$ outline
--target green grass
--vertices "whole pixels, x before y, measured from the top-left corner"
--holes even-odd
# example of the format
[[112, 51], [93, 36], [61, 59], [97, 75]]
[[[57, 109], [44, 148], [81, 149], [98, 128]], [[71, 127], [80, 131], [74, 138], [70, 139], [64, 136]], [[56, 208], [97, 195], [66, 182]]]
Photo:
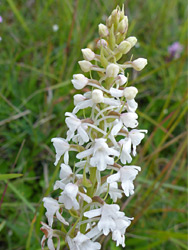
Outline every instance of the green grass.
[[[0, 26], [2, 40], [0, 44], [1, 53], [0, 60], [1, 89], [0, 94], [0, 113], [1, 155], [0, 159], [1, 167], [0, 174], [23, 174], [22, 177], [0, 182], [0, 197], [3, 197], [0, 214], [0, 249], [15, 250], [29, 249], [33, 250], [40, 249], [40, 241], [42, 234], [39, 229], [41, 220], [45, 220], [41, 200], [43, 196], [51, 193], [54, 181], [57, 177], [58, 169], [54, 167], [54, 150], [50, 141], [52, 137], [60, 136], [64, 137], [66, 133], [66, 127], [64, 121], [64, 113], [73, 109], [72, 99], [75, 92], [70, 81], [74, 73], [80, 72], [77, 61], [81, 59], [81, 49], [97, 39], [97, 25], [108, 16], [117, 4], [121, 5], [125, 1], [93, 0], [64, 0], [60, 1], [48, 0], [34, 1], [14, 0], [7, 0], [1, 4], [0, 8], [4, 21]], [[134, 57], [144, 57], [148, 59], [148, 66], [140, 73], [132, 78], [132, 83], [140, 90], [137, 99], [139, 103], [139, 128], [148, 129], [148, 135], [139, 148], [139, 153], [133, 163], [142, 166], [142, 171], [136, 181], [136, 191], [134, 196], [122, 200], [121, 206], [127, 216], [134, 216], [134, 220], [127, 233], [126, 240], [127, 250], [132, 249], [140, 250], [149, 249], [163, 250], [170, 249], [187, 249], [186, 240], [187, 219], [186, 212], [186, 199], [187, 195], [186, 180], [186, 157], [187, 135], [185, 120], [187, 110], [186, 77], [186, 34], [187, 30], [186, 11], [186, 0], [130, 1], [126, 0], [125, 5], [127, 14], [129, 18], [129, 35], [137, 36], [140, 46], [132, 50]], [[178, 41], [185, 47], [180, 58], [167, 61], [168, 54], [167, 49], [174, 41]], [[108, 238], [103, 241], [103, 249], [120, 249]], [[59, 32], [53, 32], [52, 28], [53, 24], [59, 24]]]

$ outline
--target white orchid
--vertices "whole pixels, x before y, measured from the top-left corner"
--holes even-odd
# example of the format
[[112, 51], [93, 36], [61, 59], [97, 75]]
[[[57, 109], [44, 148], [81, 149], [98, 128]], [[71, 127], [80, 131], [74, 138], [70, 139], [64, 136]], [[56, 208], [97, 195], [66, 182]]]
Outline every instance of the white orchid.
[[69, 183], [65, 186], [64, 190], [59, 197], [59, 202], [64, 204], [65, 208], [69, 210], [70, 209], [74, 208], [76, 210], [80, 209], [79, 208], [79, 204], [76, 198], [78, 193], [78, 186], [74, 184], [70, 183]]
[[133, 156], [137, 155], [136, 154], [136, 147], [140, 144], [142, 140], [145, 136], [144, 132], [145, 133], [147, 133], [147, 130], [140, 130], [134, 129], [129, 132], [129, 136], [131, 140], [131, 142], [133, 146]]
[[89, 141], [89, 137], [86, 131], [88, 127], [87, 124], [86, 124], [79, 119], [78, 120], [77, 116], [69, 112], [66, 112], [65, 115], [68, 116], [65, 120], [66, 123], [69, 129], [67, 133], [67, 139], [68, 141], [72, 139], [74, 140], [75, 136], [75, 132], [76, 130], [80, 138], [81, 139], [77, 141], [81, 141], [80, 145], [82, 145], [84, 143]]
[[46, 207], [47, 212], [45, 214], [48, 220], [48, 223], [51, 228], [53, 223], [53, 217], [55, 213], [57, 218], [57, 219], [63, 223], [63, 224], [68, 225], [69, 225], [69, 223], [65, 221], [65, 220], [62, 216], [59, 211], [60, 209], [60, 205], [57, 200], [54, 199], [50, 197], [47, 197], [43, 198], [43, 200], [45, 209]]
[[113, 136], [118, 134], [119, 131], [125, 126], [127, 128], [135, 128], [138, 124], [138, 120], [137, 122], [138, 115], [135, 113], [129, 112], [125, 112], [127, 113], [122, 113], [119, 118], [120, 119], [116, 120], [116, 124], [114, 126], [111, 131], [111, 133]]
[[[134, 193], [134, 181], [141, 168], [138, 166], [124, 164], [131, 164], [132, 157], [136, 155], [137, 146], [139, 145], [147, 132], [147, 130], [137, 129], [138, 123], [138, 116], [136, 112], [138, 105], [135, 99], [139, 90], [128, 82], [128, 73], [123, 71], [128, 68], [132, 68], [138, 71], [142, 70], [148, 62], [142, 57], [132, 61], [132, 57], [127, 59], [124, 63], [120, 63], [123, 54], [127, 56], [129, 51], [136, 44], [137, 40], [134, 36], [126, 38], [128, 27], [128, 17], [124, 15], [124, 11], [117, 7], [107, 19], [106, 25], [99, 23], [99, 34], [100, 38], [96, 45], [100, 53], [98, 53], [90, 48], [81, 49], [84, 60], [78, 62], [83, 73], [74, 74], [71, 81], [76, 90], [83, 90], [84, 93], [74, 94], [74, 107], [72, 112], [65, 112], [65, 122], [68, 128], [66, 139], [57, 137], [52, 139], [56, 154], [55, 167], [61, 160], [60, 171], [60, 179], [55, 182], [54, 187], [56, 199], [46, 197], [43, 199], [48, 225], [43, 223], [41, 229], [44, 234], [41, 244], [43, 249], [46, 241], [49, 249], [54, 250], [53, 237], [58, 238], [57, 250], [60, 250], [60, 239], [65, 240], [71, 250], [99, 250], [102, 246], [96, 240], [101, 236], [110, 234], [116, 245], [125, 248], [125, 233], [133, 218], [126, 217], [124, 212], [120, 210], [120, 206], [116, 204], [107, 204], [106, 201], [117, 203], [125, 193], [126, 197]], [[62, 231], [52, 229], [54, 219], [63, 226], [58, 226]], [[63, 217], [62, 213], [65, 209], [67, 221]], [[69, 228], [65, 228], [70, 224]]]
[[107, 165], [113, 165], [114, 163], [114, 158], [109, 156], [119, 156], [119, 152], [116, 150], [112, 148], [109, 148], [107, 142], [106, 144], [106, 139], [102, 138], [98, 139], [95, 139], [95, 143], [94, 146], [80, 153], [78, 153], [76, 157], [79, 159], [82, 159], [92, 155], [91, 159], [90, 157], [90, 165], [94, 167], [96, 166], [100, 172], [106, 169], [107, 167]]
[[131, 224], [131, 220], [133, 220], [133, 218], [129, 218], [125, 216], [124, 216], [122, 217], [121, 217], [117, 219], [116, 218], [115, 224], [116, 222], [116, 228], [112, 233], [112, 238], [115, 242], [116, 240], [116, 246], [122, 245], [122, 247], [125, 247], [125, 234], [127, 227]]
[[108, 183], [120, 181], [121, 183], [122, 189], [123, 189], [126, 196], [128, 196], [134, 194], [134, 188], [133, 181], [138, 173], [138, 171], [141, 171], [141, 168], [138, 166], [125, 166], [121, 168], [120, 169], [117, 173], [112, 175], [107, 178], [107, 181]]
[[97, 225], [98, 230], [103, 232], [104, 235], [108, 235], [111, 231], [113, 236], [112, 239], [116, 241], [117, 241], [117, 245], [121, 244], [123, 246], [125, 245], [124, 240], [125, 242], [125, 238], [124, 236], [126, 229], [130, 224], [133, 218], [129, 218], [125, 216], [123, 212], [119, 211], [120, 207], [116, 204], [108, 205], [109, 204], [104, 204], [101, 208], [92, 210], [89, 211], [84, 213], [84, 216], [90, 218], [101, 216]]
[[59, 161], [62, 155], [64, 155], [64, 160], [65, 164], [68, 164], [69, 160], [69, 156], [68, 151], [69, 153], [70, 145], [64, 140], [66, 139], [60, 138], [54, 138], [50, 141], [52, 141], [56, 151], [56, 160], [54, 164], [54, 165], [58, 165], [57, 164]]

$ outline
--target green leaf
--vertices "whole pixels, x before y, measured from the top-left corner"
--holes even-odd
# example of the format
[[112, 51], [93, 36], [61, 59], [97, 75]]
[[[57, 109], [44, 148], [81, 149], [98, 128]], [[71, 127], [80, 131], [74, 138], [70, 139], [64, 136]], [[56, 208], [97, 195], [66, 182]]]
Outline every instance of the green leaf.
[[6, 180], [16, 178], [23, 176], [23, 174], [0, 174], [0, 180]]
[[6, 222], [7, 221], [3, 220], [0, 225], [0, 233], [4, 227], [6, 223]]
[[8, 184], [8, 186], [18, 197], [19, 198], [24, 202], [22, 203], [26, 203], [25, 204], [29, 209], [30, 207], [30, 211], [31, 209], [34, 214], [35, 210], [35, 209], [31, 204], [21, 193], [13, 184], [7, 181], [6, 181]]

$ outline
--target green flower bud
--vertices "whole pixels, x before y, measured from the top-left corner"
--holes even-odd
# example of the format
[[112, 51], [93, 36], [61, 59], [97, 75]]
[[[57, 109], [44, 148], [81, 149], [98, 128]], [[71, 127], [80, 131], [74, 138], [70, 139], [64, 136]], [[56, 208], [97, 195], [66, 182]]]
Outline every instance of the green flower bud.
[[92, 65], [89, 61], [83, 60], [84, 61], [80, 61], [78, 62], [83, 72], [88, 72], [92, 69]]
[[124, 16], [123, 20], [119, 23], [118, 27], [118, 31], [121, 33], [126, 33], [128, 28], [128, 20], [127, 16]]
[[107, 19], [106, 24], [109, 29], [112, 25], [112, 22], [111, 17], [110, 15]]
[[120, 11], [117, 9], [116, 9], [112, 11], [111, 18], [112, 23], [117, 23], [119, 21], [120, 17]]
[[99, 27], [99, 33], [100, 37], [104, 37], [108, 36], [109, 32], [107, 26], [106, 26], [103, 24], [99, 24], [98, 29]]
[[123, 54], [125, 54], [129, 52], [132, 46], [131, 45], [128, 41], [124, 41], [120, 43], [118, 47], [118, 51], [122, 53]]
[[90, 49], [88, 48], [83, 49], [81, 50], [84, 58], [85, 60], [90, 61], [94, 59], [95, 57], [95, 53]]
[[131, 47], [135, 46], [135, 45], [137, 42], [137, 38], [133, 36], [129, 37], [125, 40], [131, 44]]

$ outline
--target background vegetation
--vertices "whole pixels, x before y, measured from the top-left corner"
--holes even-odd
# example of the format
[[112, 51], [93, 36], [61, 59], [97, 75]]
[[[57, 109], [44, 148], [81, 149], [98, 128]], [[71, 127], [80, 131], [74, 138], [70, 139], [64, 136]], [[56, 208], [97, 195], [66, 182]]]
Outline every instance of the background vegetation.
[[[23, 176], [9, 180], [4, 176], [0, 175], [0, 249], [5, 250], [40, 249], [40, 241], [42, 234], [40, 230], [40, 221], [45, 220], [41, 200], [44, 195], [49, 195], [52, 191], [52, 185], [57, 177], [58, 170], [53, 164], [55, 158], [53, 146], [50, 141], [52, 137], [60, 136], [64, 137], [66, 133], [64, 118], [65, 111], [71, 111], [73, 106], [72, 100], [75, 93], [70, 80], [73, 74], [80, 72], [77, 61], [81, 59], [81, 49], [97, 38], [97, 25], [108, 16], [117, 4], [121, 5], [125, 2], [125, 7], [129, 20], [129, 34], [138, 37], [139, 46], [131, 51], [135, 57], [147, 57], [149, 64], [141, 73], [132, 72], [132, 83], [140, 90], [137, 99], [139, 103], [139, 128], [148, 129], [148, 134], [139, 149], [139, 153], [133, 164], [142, 166], [142, 171], [137, 178], [135, 195], [122, 200], [121, 206], [127, 216], [135, 216], [132, 226], [128, 228], [126, 243], [126, 249], [142, 250], [147, 249], [165, 250], [172, 249], [187, 249], [186, 240], [187, 219], [186, 214], [186, 151], [187, 131], [185, 125], [185, 116], [187, 109], [186, 101], [187, 97], [186, 88], [186, 34], [187, 30], [186, 9], [187, 2], [183, 0], [130, 0], [124, 1], [102, 0], [7, 0], [0, 3], [0, 14], [4, 19], [0, 26], [1, 48], [0, 61], [1, 88], [0, 97], [0, 141], [2, 147], [0, 161], [1, 165], [0, 174], [11, 174], [19, 173]], [[177, 40], [184, 46], [180, 58], [172, 58], [168, 53], [168, 46]], [[103, 240], [103, 249], [120, 249], [108, 237]], [[54, 24], [59, 24], [59, 30], [55, 33], [52, 28]]]

